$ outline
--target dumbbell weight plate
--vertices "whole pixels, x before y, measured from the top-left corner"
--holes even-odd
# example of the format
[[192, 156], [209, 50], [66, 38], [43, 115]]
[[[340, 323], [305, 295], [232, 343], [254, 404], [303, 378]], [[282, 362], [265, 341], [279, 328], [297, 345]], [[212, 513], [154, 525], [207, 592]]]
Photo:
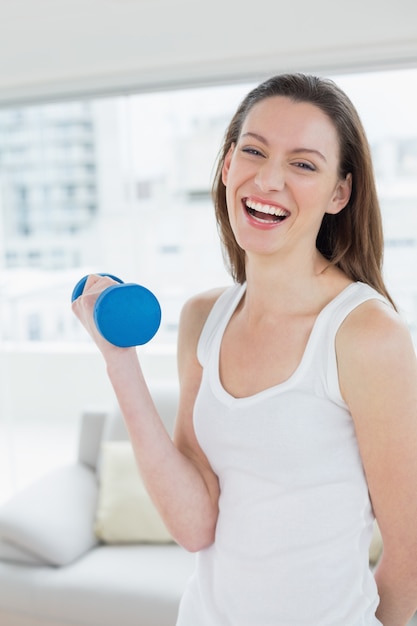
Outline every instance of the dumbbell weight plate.
[[101, 293], [96, 302], [94, 312], [95, 323], [101, 334], [111, 343], [120, 347], [130, 347], [144, 344], [151, 340], [158, 330], [161, 322], [161, 310], [158, 300], [152, 292], [143, 286], [133, 283], [121, 283], [123, 284], [110, 286]]

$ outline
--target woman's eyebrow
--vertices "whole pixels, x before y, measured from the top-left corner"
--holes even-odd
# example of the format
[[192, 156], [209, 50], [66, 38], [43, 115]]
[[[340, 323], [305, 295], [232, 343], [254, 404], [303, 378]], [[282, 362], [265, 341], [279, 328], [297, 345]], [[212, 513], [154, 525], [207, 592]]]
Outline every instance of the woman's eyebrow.
[[247, 132], [241, 135], [242, 139], [244, 137], [252, 137], [258, 140], [266, 145], [268, 145], [268, 142], [266, 138], [256, 133], [247, 131], [249, 132]]
[[323, 154], [319, 151], [320, 150], [301, 147], [300, 148], [296, 148], [292, 151], [295, 153], [301, 153], [299, 152], [306, 153], [310, 153], [314, 154], [318, 156], [325, 162], [327, 162], [327, 160]]
[[[315, 154], [321, 158], [325, 163], [327, 160], [323, 154], [319, 150], [315, 149], [308, 148], [302, 147], [298, 147], [291, 150], [291, 152], [296, 153], [308, 153]], [[254, 132], [249, 131], [245, 133], [240, 137], [252, 137], [256, 139], [268, 147], [269, 143], [265, 137]]]

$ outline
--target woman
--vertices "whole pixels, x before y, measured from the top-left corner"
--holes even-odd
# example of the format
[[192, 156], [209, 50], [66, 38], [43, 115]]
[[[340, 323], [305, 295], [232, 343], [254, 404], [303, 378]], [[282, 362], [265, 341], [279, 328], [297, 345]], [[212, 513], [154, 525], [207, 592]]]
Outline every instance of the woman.
[[[230, 123], [219, 160], [214, 187], [216, 215], [235, 286], [196, 296], [183, 306], [178, 343], [178, 363], [181, 392], [173, 444], [166, 433], [148, 392], [134, 349], [120, 349], [108, 344], [96, 331], [91, 315], [96, 297], [111, 280], [92, 275], [73, 309], [101, 348], [147, 487], [174, 538], [189, 550], [198, 551], [196, 570], [181, 601], [177, 626], [404, 626], [417, 608], [417, 531], [414, 523], [417, 518], [417, 364], [410, 336], [381, 280], [382, 230], [368, 145], [360, 121], [349, 99], [331, 81], [297, 74], [273, 77], [248, 94]], [[384, 553], [374, 578], [369, 569], [368, 552], [375, 514], [384, 540]]]

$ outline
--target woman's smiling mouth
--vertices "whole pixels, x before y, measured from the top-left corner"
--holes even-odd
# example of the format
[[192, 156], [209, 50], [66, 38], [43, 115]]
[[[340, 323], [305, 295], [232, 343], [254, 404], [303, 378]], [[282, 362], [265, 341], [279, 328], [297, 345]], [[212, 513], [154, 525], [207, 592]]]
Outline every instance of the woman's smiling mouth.
[[263, 203], [247, 198], [243, 199], [243, 204], [247, 212], [255, 219], [260, 222], [269, 224], [282, 222], [284, 220], [291, 214], [281, 207]]

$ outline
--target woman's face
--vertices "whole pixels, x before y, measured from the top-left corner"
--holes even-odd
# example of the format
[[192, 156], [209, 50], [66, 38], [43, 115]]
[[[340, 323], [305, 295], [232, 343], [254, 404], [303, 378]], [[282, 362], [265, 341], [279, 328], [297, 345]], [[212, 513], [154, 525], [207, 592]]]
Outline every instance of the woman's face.
[[339, 142], [336, 130], [332, 122], [318, 107], [306, 102], [295, 102], [286, 97], [276, 96], [262, 100], [251, 109], [244, 121], [238, 141], [231, 148], [225, 160], [221, 176], [226, 187], [226, 197], [230, 222], [238, 244], [248, 253], [272, 254], [280, 250], [310, 251], [315, 248], [316, 237], [325, 212], [335, 214], [342, 210], [349, 200], [351, 189], [351, 177], [339, 179]]

